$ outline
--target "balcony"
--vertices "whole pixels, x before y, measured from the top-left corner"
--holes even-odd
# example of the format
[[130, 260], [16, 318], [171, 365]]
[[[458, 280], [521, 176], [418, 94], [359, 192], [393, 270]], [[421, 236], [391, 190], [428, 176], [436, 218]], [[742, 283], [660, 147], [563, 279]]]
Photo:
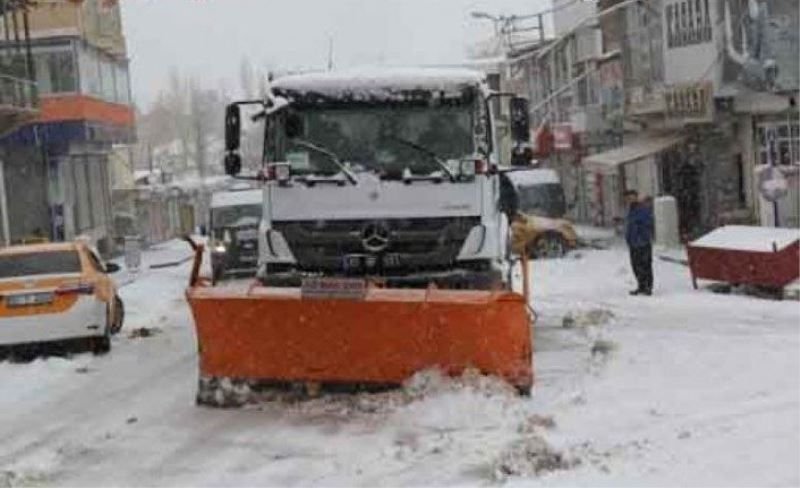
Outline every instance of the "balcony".
[[31, 0], [3, 0], [0, 4], [0, 136], [35, 118], [38, 113], [38, 89], [33, 74], [33, 60], [31, 54], [29, 32], [29, 11], [32, 5]]
[[0, 136], [16, 128], [21, 124], [31, 121], [38, 115], [38, 99], [36, 86], [35, 82], [7, 75], [0, 74]]

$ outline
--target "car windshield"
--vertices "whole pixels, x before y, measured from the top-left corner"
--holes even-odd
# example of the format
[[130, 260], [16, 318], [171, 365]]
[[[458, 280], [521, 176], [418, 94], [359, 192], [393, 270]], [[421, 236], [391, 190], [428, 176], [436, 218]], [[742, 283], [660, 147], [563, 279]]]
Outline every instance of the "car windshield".
[[6, 255], [0, 256], [0, 278], [24, 277], [33, 275], [56, 274], [78, 273], [82, 272], [79, 256], [76, 251], [53, 251], [51, 252], [34, 252], [30, 253]]
[[221, 207], [212, 209], [211, 216], [212, 228], [219, 229], [247, 223], [257, 222], [261, 216], [262, 208], [261, 204], [249, 204], [247, 205], [240, 205]]
[[[440, 170], [434, 158], [444, 160], [459, 159], [473, 153], [473, 115], [469, 105], [435, 107], [406, 107], [306, 108], [296, 113], [302, 117], [302, 134], [300, 138], [326, 149], [337, 155], [342, 162], [349, 163], [353, 169], [373, 170], [388, 178], [399, 177], [406, 168], [415, 174], [429, 174]], [[329, 156], [288, 141], [285, 157], [292, 165], [294, 173], [334, 174], [338, 171]]]
[[566, 212], [566, 205], [564, 193], [562, 186], [556, 183], [550, 184], [542, 184], [523, 187], [518, 189], [519, 199], [519, 210], [525, 213], [542, 217], [555, 218], [560, 218], [564, 216]]

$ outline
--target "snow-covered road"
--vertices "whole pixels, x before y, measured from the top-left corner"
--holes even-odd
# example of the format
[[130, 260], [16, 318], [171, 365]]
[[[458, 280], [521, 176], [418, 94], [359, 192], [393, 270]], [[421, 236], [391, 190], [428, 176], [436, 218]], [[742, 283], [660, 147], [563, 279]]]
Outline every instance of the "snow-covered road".
[[[500, 480], [523, 485], [685, 485], [750, 486], [800, 485], [800, 309], [797, 302], [779, 302], [692, 290], [686, 267], [656, 260], [656, 297], [627, 297], [632, 282], [624, 249], [579, 252], [563, 260], [533, 263], [534, 301], [539, 317], [535, 330], [535, 367], [537, 382], [532, 398], [518, 398], [503, 385], [487, 379], [444, 380], [431, 373], [420, 375], [403, 390], [374, 395], [325, 397], [298, 403], [284, 401], [238, 410], [215, 410], [194, 406], [196, 379], [195, 346], [190, 317], [182, 295], [190, 265], [148, 271], [121, 290], [128, 319], [109, 356], [76, 355], [70, 359], [52, 358], [25, 364], [0, 363], [0, 486], [35, 485], [439, 485], [490, 484]], [[190, 253], [184, 243], [168, 243], [144, 256], [150, 264], [178, 259]], [[149, 337], [129, 337], [139, 326], [154, 329]]]

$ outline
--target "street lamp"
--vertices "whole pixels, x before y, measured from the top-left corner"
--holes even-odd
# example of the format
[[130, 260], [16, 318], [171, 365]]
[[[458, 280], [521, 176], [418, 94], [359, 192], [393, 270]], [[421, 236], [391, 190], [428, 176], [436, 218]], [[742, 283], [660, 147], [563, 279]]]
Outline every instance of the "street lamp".
[[472, 18], [477, 19], [485, 19], [495, 21], [500, 20], [495, 16], [493, 16], [485, 12], [479, 11], [472, 11], [470, 14]]
[[488, 13], [481, 11], [473, 11], [469, 13], [473, 19], [480, 20], [490, 20], [493, 24], [495, 37], [499, 37], [502, 31], [501, 21], [502, 23], [505, 18], [492, 15]]

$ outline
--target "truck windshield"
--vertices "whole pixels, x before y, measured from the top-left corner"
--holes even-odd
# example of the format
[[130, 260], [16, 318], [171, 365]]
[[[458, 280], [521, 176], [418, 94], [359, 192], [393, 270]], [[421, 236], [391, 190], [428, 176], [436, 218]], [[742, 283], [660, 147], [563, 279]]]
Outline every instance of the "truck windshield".
[[[441, 170], [431, 153], [444, 160], [462, 158], [473, 153], [473, 114], [469, 106], [414, 107], [361, 107], [356, 108], [306, 108], [297, 113], [302, 117], [302, 138], [331, 151], [355, 170], [373, 170], [385, 177], [399, 177], [406, 168], [415, 174], [429, 174]], [[338, 172], [327, 156], [288, 141], [285, 156], [296, 172], [331, 174]], [[407, 141], [428, 151], [422, 151], [402, 141]]]
[[526, 186], [518, 188], [519, 202], [519, 210], [525, 213], [542, 217], [555, 218], [562, 218], [566, 213], [566, 204], [564, 192], [562, 186], [556, 183]]
[[212, 209], [211, 214], [211, 223], [213, 229], [220, 229], [225, 227], [229, 227], [246, 223], [258, 222], [261, 216], [262, 208], [261, 204], [250, 204], [248, 205], [240, 205], [221, 207]]

